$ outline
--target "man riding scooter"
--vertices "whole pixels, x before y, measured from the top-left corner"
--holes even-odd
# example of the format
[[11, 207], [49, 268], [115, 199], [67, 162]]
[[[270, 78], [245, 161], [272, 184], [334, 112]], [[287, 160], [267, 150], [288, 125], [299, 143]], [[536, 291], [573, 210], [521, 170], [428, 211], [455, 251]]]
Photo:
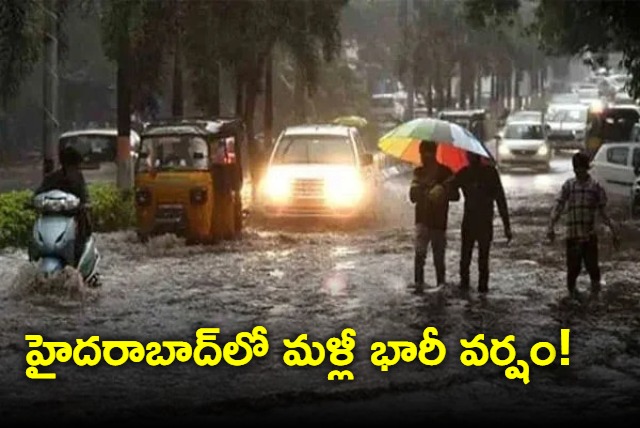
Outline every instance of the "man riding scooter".
[[74, 267], [78, 265], [85, 245], [92, 233], [92, 229], [87, 206], [89, 201], [87, 189], [83, 174], [80, 169], [82, 160], [82, 156], [74, 147], [68, 146], [61, 150], [59, 155], [61, 168], [45, 176], [42, 183], [35, 192], [36, 195], [45, 192], [53, 190], [58, 190], [72, 194], [80, 199], [82, 209], [78, 210], [77, 219], [77, 237], [75, 241], [74, 254]]

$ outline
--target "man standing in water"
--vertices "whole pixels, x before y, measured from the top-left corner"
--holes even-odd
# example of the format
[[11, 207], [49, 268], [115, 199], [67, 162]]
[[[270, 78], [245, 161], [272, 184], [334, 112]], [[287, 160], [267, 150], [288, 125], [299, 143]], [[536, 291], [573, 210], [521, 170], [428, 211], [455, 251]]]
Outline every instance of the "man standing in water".
[[451, 169], [440, 163], [436, 159], [437, 144], [430, 141], [421, 141], [419, 148], [422, 166], [415, 168], [409, 194], [411, 202], [415, 204], [415, 222], [416, 226], [415, 239], [415, 250], [414, 269], [415, 291], [421, 293], [424, 287], [424, 267], [428, 248], [431, 244], [438, 288], [444, 286], [446, 277], [445, 256], [448, 209], [450, 200], [459, 200], [459, 193], [448, 195], [443, 185], [447, 179], [453, 176]]
[[589, 158], [587, 154], [579, 152], [573, 156], [572, 161], [575, 177], [565, 181], [557, 197], [555, 206], [552, 211], [547, 233], [549, 239], [552, 243], [555, 238], [554, 226], [559, 219], [566, 207], [566, 249], [567, 287], [571, 297], [577, 297], [576, 282], [584, 263], [591, 280], [591, 291], [595, 296], [601, 289], [601, 276], [599, 267], [598, 244], [595, 222], [596, 212], [600, 213], [601, 218], [611, 231], [615, 248], [619, 247], [619, 240], [613, 224], [605, 209], [607, 202], [606, 193], [602, 186], [589, 175]]
[[469, 152], [468, 155], [469, 165], [462, 169], [447, 183], [455, 189], [461, 188], [464, 196], [464, 211], [461, 230], [460, 283], [460, 289], [466, 292], [469, 288], [469, 270], [474, 247], [477, 241], [478, 247], [478, 269], [479, 273], [478, 289], [479, 293], [487, 293], [489, 280], [489, 259], [490, 249], [493, 238], [494, 202], [496, 203], [504, 228], [504, 232], [508, 242], [512, 240], [512, 235], [505, 194], [498, 172], [494, 166], [483, 164], [479, 155]]

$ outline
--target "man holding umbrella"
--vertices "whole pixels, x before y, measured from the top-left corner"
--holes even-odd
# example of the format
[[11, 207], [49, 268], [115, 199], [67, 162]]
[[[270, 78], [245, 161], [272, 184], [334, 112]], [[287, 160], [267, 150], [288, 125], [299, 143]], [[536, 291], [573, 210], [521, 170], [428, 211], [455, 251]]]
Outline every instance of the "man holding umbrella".
[[415, 221], [416, 225], [414, 271], [415, 291], [421, 293], [424, 287], [424, 268], [428, 247], [431, 246], [438, 287], [444, 286], [446, 277], [445, 255], [446, 243], [446, 235], [449, 201], [459, 199], [457, 188], [453, 194], [447, 194], [444, 183], [453, 176], [452, 170], [436, 160], [437, 144], [431, 141], [423, 140], [420, 144], [419, 149], [422, 165], [415, 168], [409, 194], [411, 202], [415, 204]]

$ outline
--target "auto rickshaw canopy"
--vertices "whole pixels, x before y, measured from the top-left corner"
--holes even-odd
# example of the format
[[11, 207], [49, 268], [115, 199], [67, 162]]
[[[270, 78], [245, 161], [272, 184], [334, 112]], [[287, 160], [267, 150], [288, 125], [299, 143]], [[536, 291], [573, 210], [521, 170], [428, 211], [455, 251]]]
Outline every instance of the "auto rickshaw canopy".
[[489, 113], [484, 109], [474, 109], [472, 110], [444, 110], [439, 112], [437, 116], [440, 119], [452, 122], [465, 128], [471, 132], [475, 137], [481, 141], [486, 141], [488, 133], [486, 131], [486, 122], [489, 117]]

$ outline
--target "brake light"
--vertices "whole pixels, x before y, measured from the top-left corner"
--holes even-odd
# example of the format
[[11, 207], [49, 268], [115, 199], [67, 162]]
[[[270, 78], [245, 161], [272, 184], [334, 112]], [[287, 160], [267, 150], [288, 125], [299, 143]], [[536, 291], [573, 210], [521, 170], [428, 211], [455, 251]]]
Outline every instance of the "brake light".
[[151, 193], [148, 189], [144, 188], [141, 188], [136, 190], [135, 195], [135, 201], [137, 205], [142, 206], [146, 206], [151, 204]]
[[200, 187], [191, 189], [190, 194], [190, 199], [191, 203], [196, 204], [204, 204], [207, 200], [207, 190], [204, 188], [198, 188]]

